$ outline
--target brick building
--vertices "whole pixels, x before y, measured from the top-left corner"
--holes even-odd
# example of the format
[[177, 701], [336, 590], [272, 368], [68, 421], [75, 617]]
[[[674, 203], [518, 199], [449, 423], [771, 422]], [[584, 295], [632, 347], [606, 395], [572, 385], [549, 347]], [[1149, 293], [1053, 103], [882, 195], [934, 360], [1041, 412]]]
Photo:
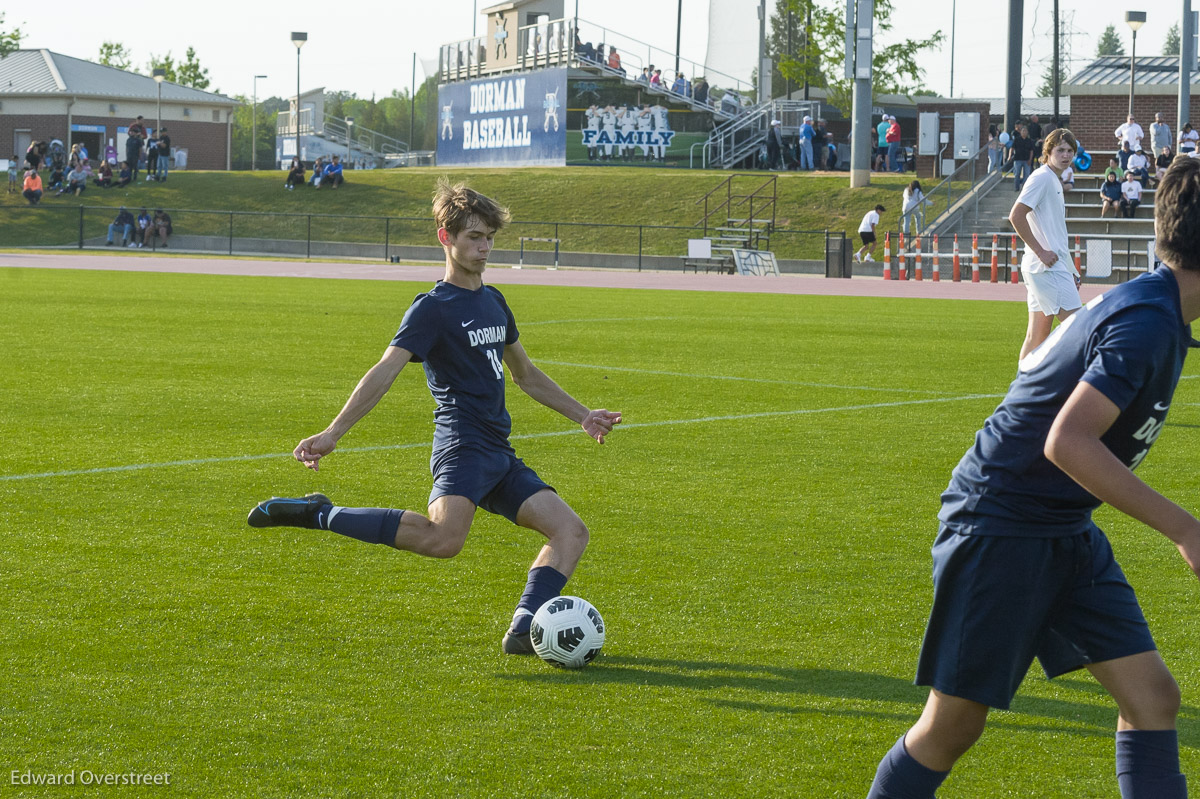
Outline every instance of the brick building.
[[[1129, 107], [1130, 59], [1124, 55], [1099, 58], [1070, 78], [1063, 86], [1063, 92], [1071, 97], [1071, 130], [1088, 151], [1114, 151], [1115, 145], [1114, 130], [1125, 122]], [[1133, 114], [1148, 138], [1155, 113], [1161, 113], [1177, 141], [1179, 129], [1177, 117], [1179, 62], [1178, 56], [1151, 56], [1137, 58]], [[1200, 107], [1195, 106], [1195, 90], [1200, 75], [1195, 69], [1191, 73], [1192, 118], [1193, 127], [1200, 123]]]
[[[22, 49], [0, 60], [0, 159], [23, 154], [31, 141], [58, 138], [70, 145], [77, 142], [85, 144], [93, 160], [100, 158], [110, 141], [123, 158], [127, 127], [140, 113], [148, 129], [159, 127], [159, 85], [153, 78], [40, 49]], [[232, 115], [239, 102], [222, 95], [165, 82], [161, 83], [161, 126], [167, 128], [174, 149], [185, 151], [188, 169], [230, 169]]]

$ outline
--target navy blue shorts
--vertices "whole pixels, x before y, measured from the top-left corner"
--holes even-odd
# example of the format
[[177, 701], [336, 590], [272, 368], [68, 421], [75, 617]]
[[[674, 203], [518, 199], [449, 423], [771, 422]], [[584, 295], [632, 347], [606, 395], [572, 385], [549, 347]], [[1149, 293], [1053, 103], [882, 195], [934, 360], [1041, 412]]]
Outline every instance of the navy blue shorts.
[[1036, 656], [1049, 679], [1093, 663], [1097, 663], [1157, 649], [1135, 595], [1113, 555], [1108, 539], [1094, 524], [1087, 532], [1068, 537], [1044, 538], [960, 534], [943, 525], [933, 547], [934, 601], [919, 659], [916, 683], [944, 693], [1006, 710]]
[[459, 446], [433, 452], [430, 465], [434, 480], [429, 502], [446, 495], [464, 496], [483, 509], [506, 518], [515, 523], [518, 510], [525, 500], [544, 489], [555, 490], [539, 478], [537, 474], [512, 452]]

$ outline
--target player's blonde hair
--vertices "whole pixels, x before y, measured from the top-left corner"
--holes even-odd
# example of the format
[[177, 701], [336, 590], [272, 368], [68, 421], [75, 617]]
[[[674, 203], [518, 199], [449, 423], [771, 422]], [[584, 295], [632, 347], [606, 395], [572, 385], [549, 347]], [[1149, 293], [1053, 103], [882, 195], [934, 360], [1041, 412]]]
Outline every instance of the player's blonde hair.
[[1060, 145], [1065, 143], [1071, 148], [1073, 152], [1078, 152], [1079, 148], [1078, 142], [1070, 130], [1063, 128], [1058, 128], [1047, 135], [1044, 140], [1041, 161], [1042, 164], [1047, 164], [1054, 149]]
[[468, 227], [473, 218], [498, 231], [511, 220], [509, 210], [493, 200], [468, 187], [465, 183], [451, 185], [447, 179], [441, 177], [437, 182], [433, 198], [433, 212], [435, 221], [439, 228], [443, 228], [453, 237]]

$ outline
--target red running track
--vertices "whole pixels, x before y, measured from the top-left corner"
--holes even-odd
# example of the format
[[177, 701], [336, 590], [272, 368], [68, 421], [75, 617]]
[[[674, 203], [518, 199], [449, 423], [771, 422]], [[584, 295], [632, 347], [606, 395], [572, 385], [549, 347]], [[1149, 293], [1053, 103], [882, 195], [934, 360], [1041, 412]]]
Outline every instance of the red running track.
[[[1012, 301], [1025, 302], [1026, 294], [1024, 285], [939, 281], [884, 281], [879, 278], [830, 279], [813, 275], [787, 275], [771, 277], [598, 269], [517, 269], [497, 264], [486, 271], [484, 281], [499, 285], [556, 285], [561, 286], [869, 297], [896, 297]], [[53, 253], [0, 253], [0, 266], [47, 269], [79, 269], [175, 273], [433, 282], [441, 277], [444, 266], [353, 262], [325, 262], [141, 255], [129, 254]], [[1085, 302], [1112, 287], [1106, 284], [1084, 285], [1080, 293]]]

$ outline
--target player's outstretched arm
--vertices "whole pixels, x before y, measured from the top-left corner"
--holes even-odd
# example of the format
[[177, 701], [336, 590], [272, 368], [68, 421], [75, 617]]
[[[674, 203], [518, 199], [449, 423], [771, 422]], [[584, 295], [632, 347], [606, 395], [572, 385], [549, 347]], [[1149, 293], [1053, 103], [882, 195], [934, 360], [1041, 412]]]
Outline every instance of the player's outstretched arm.
[[1059, 413], [1048, 435], [1044, 451], [1047, 458], [1098, 499], [1157, 530], [1174, 542], [1193, 572], [1200, 576], [1200, 521], [1185, 510], [1156, 491], [1135, 475], [1102, 443], [1101, 437], [1119, 417], [1120, 409], [1101, 392], [1086, 382], [1080, 382]]
[[599, 443], [603, 444], [605, 438], [621, 420], [621, 413], [601, 409], [589, 409], [577, 401], [532, 363], [519, 341], [505, 347], [504, 361], [517, 386], [533, 399], [579, 424], [585, 432]]
[[358, 421], [370, 411], [387, 392], [400, 372], [411, 359], [412, 353], [404, 348], [389, 346], [380, 360], [361, 379], [339, 414], [324, 431], [304, 439], [296, 447], [293, 454], [295, 458], [307, 467], [318, 472], [320, 459], [333, 451], [341, 437]]

